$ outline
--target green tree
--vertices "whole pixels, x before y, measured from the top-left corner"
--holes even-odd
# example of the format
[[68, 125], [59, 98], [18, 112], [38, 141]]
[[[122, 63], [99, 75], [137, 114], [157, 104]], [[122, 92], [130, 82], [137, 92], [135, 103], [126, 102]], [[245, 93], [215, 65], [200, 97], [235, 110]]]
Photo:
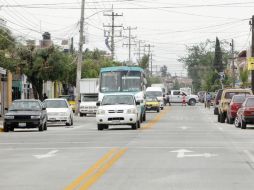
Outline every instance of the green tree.
[[149, 56], [148, 55], [144, 55], [141, 59], [142, 60], [138, 61], [138, 65], [142, 68], [144, 69], [148, 69], [149, 65]]
[[248, 88], [248, 84], [249, 70], [246, 68], [242, 68], [244, 69], [240, 69], [240, 79], [242, 83], [242, 87], [246, 88], [247, 86]]
[[220, 41], [219, 41], [218, 37], [216, 37], [215, 52], [213, 64], [214, 69], [218, 72], [223, 72], [224, 69], [222, 59], [222, 53], [220, 45]]

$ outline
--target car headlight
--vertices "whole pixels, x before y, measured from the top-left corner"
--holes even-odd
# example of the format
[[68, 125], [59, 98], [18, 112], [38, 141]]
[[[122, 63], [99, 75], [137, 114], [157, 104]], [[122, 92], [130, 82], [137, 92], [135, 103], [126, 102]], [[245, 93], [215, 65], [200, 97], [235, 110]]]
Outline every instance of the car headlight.
[[105, 110], [99, 109], [98, 111], [97, 109], [97, 114], [100, 115], [101, 115], [105, 114]]
[[40, 115], [34, 115], [36, 116], [31, 116], [31, 119], [40, 119]]
[[14, 119], [14, 116], [10, 115], [7, 115], [3, 118], [8, 119]]
[[138, 111], [134, 108], [129, 109], [127, 110], [127, 114], [136, 114], [137, 112]]

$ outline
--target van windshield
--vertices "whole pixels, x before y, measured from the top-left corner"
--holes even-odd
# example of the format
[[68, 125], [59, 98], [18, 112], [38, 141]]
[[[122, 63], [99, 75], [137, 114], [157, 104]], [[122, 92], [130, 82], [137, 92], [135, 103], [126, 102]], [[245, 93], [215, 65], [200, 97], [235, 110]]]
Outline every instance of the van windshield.
[[151, 98], [155, 97], [159, 97], [163, 96], [161, 91], [147, 91], [146, 94], [147, 97], [151, 97]]

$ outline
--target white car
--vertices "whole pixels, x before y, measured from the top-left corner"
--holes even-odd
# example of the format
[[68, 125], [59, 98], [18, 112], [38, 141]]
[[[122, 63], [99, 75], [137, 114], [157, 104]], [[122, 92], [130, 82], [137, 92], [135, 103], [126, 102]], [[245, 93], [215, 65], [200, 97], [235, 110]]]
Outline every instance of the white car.
[[98, 130], [108, 129], [109, 124], [110, 125], [131, 125], [132, 129], [136, 129], [140, 127], [140, 114], [137, 107], [140, 103], [141, 102], [136, 102], [134, 95], [130, 94], [108, 94], [103, 97], [103, 98], [101, 103], [97, 103], [99, 107], [97, 111], [96, 118]]
[[74, 125], [73, 124], [73, 113], [72, 109], [66, 99], [63, 99], [57, 98], [55, 99], [46, 99], [44, 102], [47, 112], [47, 121], [56, 123], [54, 122], [64, 123], [68, 126]]

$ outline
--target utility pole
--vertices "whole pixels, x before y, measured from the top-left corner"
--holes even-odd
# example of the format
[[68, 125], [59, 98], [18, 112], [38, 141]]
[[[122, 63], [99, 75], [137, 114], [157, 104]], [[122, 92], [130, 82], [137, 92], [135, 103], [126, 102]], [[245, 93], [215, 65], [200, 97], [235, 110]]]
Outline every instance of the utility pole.
[[[251, 20], [251, 24], [250, 22], [251, 26], [252, 34], [251, 49], [251, 57], [254, 57], [254, 15], [253, 15]], [[251, 88], [254, 93], [254, 70], [251, 70]]]
[[232, 86], [234, 89], [235, 85], [235, 72], [234, 57], [234, 41], [232, 38], [232, 41], [230, 45], [231, 47], [232, 61], [232, 79], [233, 77]]
[[[155, 47], [150, 45], [152, 44], [147, 44], [146, 46], [145, 44], [145, 49], [147, 46], [148, 50], [148, 57], [150, 61], [149, 65], [150, 65], [151, 63], [150, 70], [152, 76], [152, 62], [151, 57], [152, 59], [151, 54], [151, 47]], [[149, 67], [148, 65], [148, 69]]]
[[84, 26], [84, 14], [85, 4], [85, 0], [82, 0], [81, 7], [81, 11], [80, 26], [79, 43], [78, 57], [77, 66], [76, 87], [76, 99], [75, 97], [76, 104], [75, 115], [78, 115], [79, 111], [79, 106], [80, 92], [80, 88], [81, 70], [82, 58], [83, 48], [84, 38], [83, 34]]
[[111, 14], [104, 14], [104, 16], [108, 16], [111, 17], [112, 21], [110, 22], [112, 22], [110, 26], [110, 24], [106, 25], [104, 25], [104, 27], [108, 27], [112, 29], [111, 30], [110, 32], [108, 31], [107, 31], [104, 33], [108, 32], [108, 35], [105, 34], [105, 37], [111, 37], [111, 48], [110, 46], [112, 60], [114, 60], [115, 52], [115, 43], [114, 38], [117, 37], [121, 37], [121, 35], [117, 36], [115, 36], [115, 28], [120, 27], [122, 27], [122, 25], [115, 25], [115, 17], [122, 16], [123, 16], [123, 14], [119, 14], [114, 12], [112, 7], [112, 11]]
[[128, 44], [124, 44], [126, 43], [122, 44], [129, 47], [129, 65], [131, 65], [131, 46], [133, 45], [137, 45], [136, 44], [132, 44], [131, 41], [131, 40], [135, 38], [136, 37], [132, 37], [131, 32], [132, 30], [136, 30], [137, 28], [138, 27], [133, 27], [133, 28], [129, 26], [130, 27], [124, 28], [124, 30], [128, 30], [128, 34], [129, 33], [127, 38], [128, 38], [129, 41]]
[[153, 54], [151, 52], [151, 77], [153, 74]]

